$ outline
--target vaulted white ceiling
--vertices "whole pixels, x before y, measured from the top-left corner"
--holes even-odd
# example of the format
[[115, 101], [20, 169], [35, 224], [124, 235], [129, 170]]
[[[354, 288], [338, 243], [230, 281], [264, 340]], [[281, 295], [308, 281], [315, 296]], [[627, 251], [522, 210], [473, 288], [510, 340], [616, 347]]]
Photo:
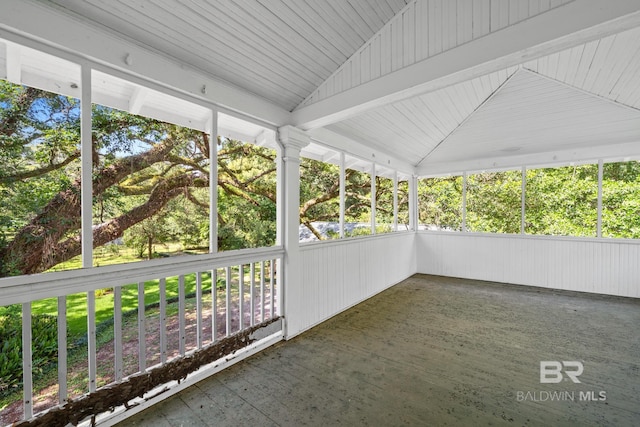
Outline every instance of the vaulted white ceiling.
[[[0, 17], [0, 39], [19, 34], [113, 67], [140, 79], [133, 84], [108, 75], [109, 68], [93, 72], [97, 100], [132, 111], [204, 129], [211, 122], [206, 108], [173, 102], [156, 90], [139, 89], [145, 79], [235, 111], [275, 127], [290, 123], [309, 131], [315, 143], [302, 154], [336, 163], [343, 149], [362, 164], [373, 161], [383, 168], [425, 175], [573, 161], [640, 156], [640, 4], [635, 0], [344, 0], [112, 0], [5, 0], [4, 17]], [[78, 67], [44, 62], [26, 49], [20, 53], [0, 42], [0, 76], [35, 80], [44, 88], [64, 87], [64, 94], [73, 94]], [[265, 128], [223, 114], [219, 118], [227, 133], [257, 141]], [[19, 57], [22, 69], [4, 67], [9, 56]], [[52, 68], [56, 69], [49, 81], [41, 77]], [[58, 27], [43, 26], [50, 18]]]

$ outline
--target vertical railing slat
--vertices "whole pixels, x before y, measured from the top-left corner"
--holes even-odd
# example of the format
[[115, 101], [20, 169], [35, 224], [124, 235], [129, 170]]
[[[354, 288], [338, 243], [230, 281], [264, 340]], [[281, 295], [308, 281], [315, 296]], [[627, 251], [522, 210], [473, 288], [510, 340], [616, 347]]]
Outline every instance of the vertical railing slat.
[[27, 420], [33, 417], [33, 395], [32, 372], [32, 327], [31, 306], [31, 302], [22, 304], [22, 349], [23, 383], [23, 406], [24, 410], [23, 414], [23, 418]]
[[212, 342], [215, 342], [217, 338], [217, 279], [218, 275], [217, 268], [212, 271], [212, 287], [211, 291], [212, 295]]
[[244, 330], [244, 283], [245, 279], [244, 270], [244, 266], [242, 263], [239, 267], [238, 280], [238, 296], [239, 318], [239, 330]]
[[159, 293], [160, 301], [159, 305], [160, 313], [160, 355], [161, 363], [165, 364], [167, 360], [167, 348], [166, 325], [166, 278], [161, 278], [159, 282]]
[[203, 341], [202, 336], [203, 319], [202, 312], [202, 272], [196, 272], [196, 326], [196, 336], [197, 348], [201, 350]]
[[225, 297], [226, 311], [225, 313], [226, 317], [226, 336], [229, 336], [231, 333], [231, 275], [232, 271], [230, 266], [226, 268], [226, 293]]
[[274, 297], [275, 281], [275, 268], [276, 262], [275, 260], [271, 260], [270, 267], [270, 317], [273, 318], [275, 317], [275, 301]]
[[67, 319], [66, 296], [60, 296], [58, 299], [58, 317], [57, 319], [58, 327], [58, 399], [60, 405], [65, 404], [68, 400], [67, 373]]
[[260, 308], [261, 322], [264, 322], [265, 318], [265, 260], [261, 261], [260, 276], [260, 297], [261, 301], [260, 304]]
[[96, 389], [97, 363], [97, 358], [96, 354], [97, 350], [96, 343], [96, 323], [95, 310], [96, 306], [95, 295], [95, 291], [89, 291], [87, 294], [87, 308], [88, 340], [88, 362], [89, 384], [89, 392], [94, 392]]
[[250, 263], [250, 276], [249, 280], [250, 292], [249, 291], [250, 297], [250, 326], [254, 326], [255, 322], [255, 300], [254, 302], [255, 297], [254, 293], [255, 283], [255, 262]]
[[186, 335], [185, 334], [185, 279], [184, 275], [180, 275], [178, 279], [179, 305], [179, 348], [180, 355], [184, 356], [185, 354]]
[[114, 288], [114, 349], [115, 359], [114, 363], [115, 377], [116, 382], [122, 381], [123, 377], [123, 340], [122, 317], [122, 288], [118, 286]]
[[146, 346], [145, 303], [145, 299], [144, 282], [139, 282], [138, 285], [138, 348], [139, 368], [140, 372], [144, 372], [146, 369]]

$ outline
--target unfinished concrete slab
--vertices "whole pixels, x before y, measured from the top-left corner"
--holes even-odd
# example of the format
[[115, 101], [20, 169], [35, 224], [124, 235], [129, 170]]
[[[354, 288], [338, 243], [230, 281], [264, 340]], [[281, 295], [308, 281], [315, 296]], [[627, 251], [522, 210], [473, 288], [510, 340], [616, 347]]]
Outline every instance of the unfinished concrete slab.
[[[120, 426], [361, 425], [502, 425], [525, 426], [576, 425], [631, 426], [640, 424], [640, 300], [422, 275], [416, 275], [287, 342], [283, 342], [232, 367], [123, 422]], [[561, 362], [544, 364], [545, 371], [541, 379], [541, 362]]]

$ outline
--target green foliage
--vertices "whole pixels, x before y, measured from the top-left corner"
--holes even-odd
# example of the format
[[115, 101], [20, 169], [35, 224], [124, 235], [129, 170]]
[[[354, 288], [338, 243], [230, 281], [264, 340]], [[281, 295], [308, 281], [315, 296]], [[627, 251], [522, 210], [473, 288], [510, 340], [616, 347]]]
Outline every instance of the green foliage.
[[[0, 316], [0, 398], [12, 393], [22, 385], [22, 324], [21, 309], [19, 305], [5, 307], [4, 314]], [[43, 314], [34, 314], [32, 318], [32, 361], [34, 382], [38, 380], [56, 360], [57, 352], [57, 317]]]
[[419, 223], [434, 227], [439, 230], [460, 231], [462, 226], [462, 176], [448, 177], [430, 178], [419, 180], [418, 185], [419, 211]]
[[468, 231], [475, 232], [510, 233], [520, 233], [521, 197], [521, 171], [508, 171], [506, 172], [479, 173], [467, 176], [467, 202], [466, 225]]
[[548, 235], [596, 236], [597, 210], [597, 165], [583, 165], [543, 169], [537, 169], [527, 170], [526, 194], [525, 203], [525, 232], [529, 234]]

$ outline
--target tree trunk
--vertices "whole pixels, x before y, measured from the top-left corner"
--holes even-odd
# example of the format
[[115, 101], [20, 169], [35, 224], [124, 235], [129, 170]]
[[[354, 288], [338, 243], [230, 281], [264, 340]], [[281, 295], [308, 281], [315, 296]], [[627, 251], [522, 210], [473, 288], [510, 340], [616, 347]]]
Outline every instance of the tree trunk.
[[148, 239], [147, 246], [148, 244], [148, 260], [151, 260], [153, 257], [153, 237], [149, 236]]

